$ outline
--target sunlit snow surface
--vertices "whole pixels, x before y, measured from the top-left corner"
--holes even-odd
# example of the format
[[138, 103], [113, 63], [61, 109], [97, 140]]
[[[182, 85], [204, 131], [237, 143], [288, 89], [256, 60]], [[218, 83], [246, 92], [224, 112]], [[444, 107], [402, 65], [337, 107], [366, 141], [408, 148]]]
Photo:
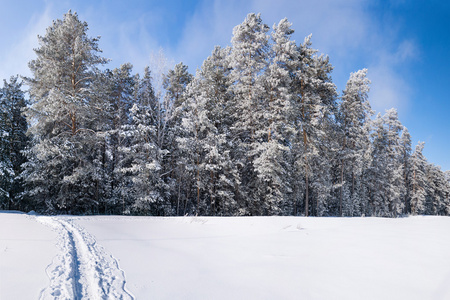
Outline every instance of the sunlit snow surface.
[[450, 299], [450, 217], [413, 217], [397, 219], [371, 218], [319, 218], [273, 217], [224, 218], [190, 217], [169, 218], [100, 216], [92, 217], [59, 216], [55, 217], [30, 216], [22, 214], [0, 213], [0, 299], [64, 299], [64, 297], [90, 299], [395, 299]]

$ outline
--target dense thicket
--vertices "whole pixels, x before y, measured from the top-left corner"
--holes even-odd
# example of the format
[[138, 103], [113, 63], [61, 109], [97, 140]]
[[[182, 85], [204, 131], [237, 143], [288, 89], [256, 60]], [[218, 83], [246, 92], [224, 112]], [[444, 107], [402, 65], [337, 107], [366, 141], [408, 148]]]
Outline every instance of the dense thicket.
[[30, 103], [24, 111], [28, 121], [28, 140], [24, 135], [27, 125], [20, 112], [26, 105], [16, 77], [1, 90], [0, 208], [34, 209], [49, 213], [176, 215], [192, 214], [211, 215], [272, 215], [357, 216], [366, 215], [394, 217], [405, 214], [429, 214], [448, 215], [450, 211], [450, 175], [426, 160], [422, 153], [424, 144], [420, 142], [412, 153], [410, 135], [399, 120], [395, 108], [374, 117], [369, 101], [369, 82], [366, 69], [352, 73], [344, 90], [340, 94], [330, 78], [333, 68], [328, 57], [313, 49], [310, 35], [299, 45], [292, 40], [293, 26], [284, 18], [270, 30], [258, 14], [249, 14], [243, 22], [234, 28], [230, 48], [216, 47], [193, 77], [182, 62], [163, 75], [164, 93], [155, 91], [151, 70], [146, 68], [143, 76], [133, 73], [131, 64], [112, 70], [99, 68], [108, 62], [102, 57], [97, 38], [87, 37], [87, 24], [80, 21], [76, 13], [69, 12], [51, 25], [35, 51], [37, 58], [29, 63], [33, 75], [25, 80], [29, 88]]

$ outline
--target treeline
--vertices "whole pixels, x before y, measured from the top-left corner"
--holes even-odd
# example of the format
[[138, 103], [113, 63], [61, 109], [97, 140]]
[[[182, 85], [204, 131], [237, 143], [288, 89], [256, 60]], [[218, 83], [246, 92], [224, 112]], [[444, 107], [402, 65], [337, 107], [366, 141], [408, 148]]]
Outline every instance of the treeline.
[[311, 35], [298, 45], [292, 39], [293, 30], [286, 18], [270, 29], [257, 14], [249, 14], [243, 23], [234, 28], [230, 48], [216, 47], [193, 77], [182, 62], [162, 76], [162, 90], [155, 85], [155, 76], [148, 67], [142, 75], [134, 74], [130, 63], [113, 70], [103, 68], [109, 61], [102, 57], [97, 38], [87, 36], [88, 25], [70, 11], [60, 20], [55, 20], [40, 39], [35, 58], [28, 64], [33, 76], [24, 79], [29, 89], [29, 100], [27, 104], [19, 81], [15, 76], [1, 88], [0, 151], [0, 209], [36, 210], [44, 213], [170, 215], [232, 215], [397, 216], [405, 214], [423, 214], [446, 215], [450, 213], [450, 175], [426, 160], [422, 153], [424, 144], [420, 142], [412, 151], [410, 134], [399, 120], [395, 108], [374, 117], [368, 98], [370, 82], [365, 69], [351, 74], [344, 91], [339, 94], [331, 78], [332, 67], [328, 58], [312, 48]]

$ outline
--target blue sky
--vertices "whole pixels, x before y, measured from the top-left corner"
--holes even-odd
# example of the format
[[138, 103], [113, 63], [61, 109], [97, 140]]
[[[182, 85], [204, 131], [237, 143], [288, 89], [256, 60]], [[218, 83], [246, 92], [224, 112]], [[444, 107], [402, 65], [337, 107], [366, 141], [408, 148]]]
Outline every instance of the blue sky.
[[29, 75], [27, 64], [34, 56], [33, 48], [38, 47], [37, 34], [44, 35], [46, 29], [54, 19], [60, 18], [70, 9], [77, 12], [81, 20], [88, 22], [90, 36], [102, 36], [100, 43], [104, 56], [111, 59], [110, 69], [126, 62], [132, 62], [136, 72], [142, 72], [146, 65], [151, 65], [153, 57], [162, 49], [169, 61], [176, 63], [181, 61], [188, 65], [192, 74], [216, 45], [226, 46], [230, 44], [233, 27], [241, 23], [249, 12], [260, 12], [264, 22], [271, 26], [286, 16], [293, 24], [294, 38], [299, 44], [308, 34], [313, 33], [313, 47], [330, 56], [330, 61], [334, 65], [333, 78], [339, 91], [343, 90], [350, 73], [368, 67], [371, 81], [370, 101], [374, 110], [382, 113], [392, 107], [397, 108], [401, 122], [409, 129], [413, 139], [413, 149], [418, 140], [426, 143], [424, 152], [429, 161], [440, 166], [445, 170], [450, 170], [450, 95], [447, 91], [450, 86], [450, 3], [446, 1], [412, 1], [402, 0], [380, 1], [350, 0], [252, 0], [192, 0], [188, 1], [166, 0], [129, 0], [80, 1], [70, 0], [53, 1], [45, 0], [17, 0], [0, 2], [0, 78], [8, 78], [13, 74]]

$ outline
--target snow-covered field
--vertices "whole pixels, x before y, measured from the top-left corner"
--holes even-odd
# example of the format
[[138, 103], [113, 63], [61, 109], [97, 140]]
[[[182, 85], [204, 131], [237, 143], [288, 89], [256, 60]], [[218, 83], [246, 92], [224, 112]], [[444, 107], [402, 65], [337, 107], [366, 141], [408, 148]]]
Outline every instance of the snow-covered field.
[[241, 299], [450, 299], [450, 217], [413, 217], [398, 219], [368, 218], [325, 218], [269, 217], [222, 218], [190, 217], [168, 218], [104, 216], [88, 217], [58, 216], [51, 217], [0, 212], [0, 299]]

